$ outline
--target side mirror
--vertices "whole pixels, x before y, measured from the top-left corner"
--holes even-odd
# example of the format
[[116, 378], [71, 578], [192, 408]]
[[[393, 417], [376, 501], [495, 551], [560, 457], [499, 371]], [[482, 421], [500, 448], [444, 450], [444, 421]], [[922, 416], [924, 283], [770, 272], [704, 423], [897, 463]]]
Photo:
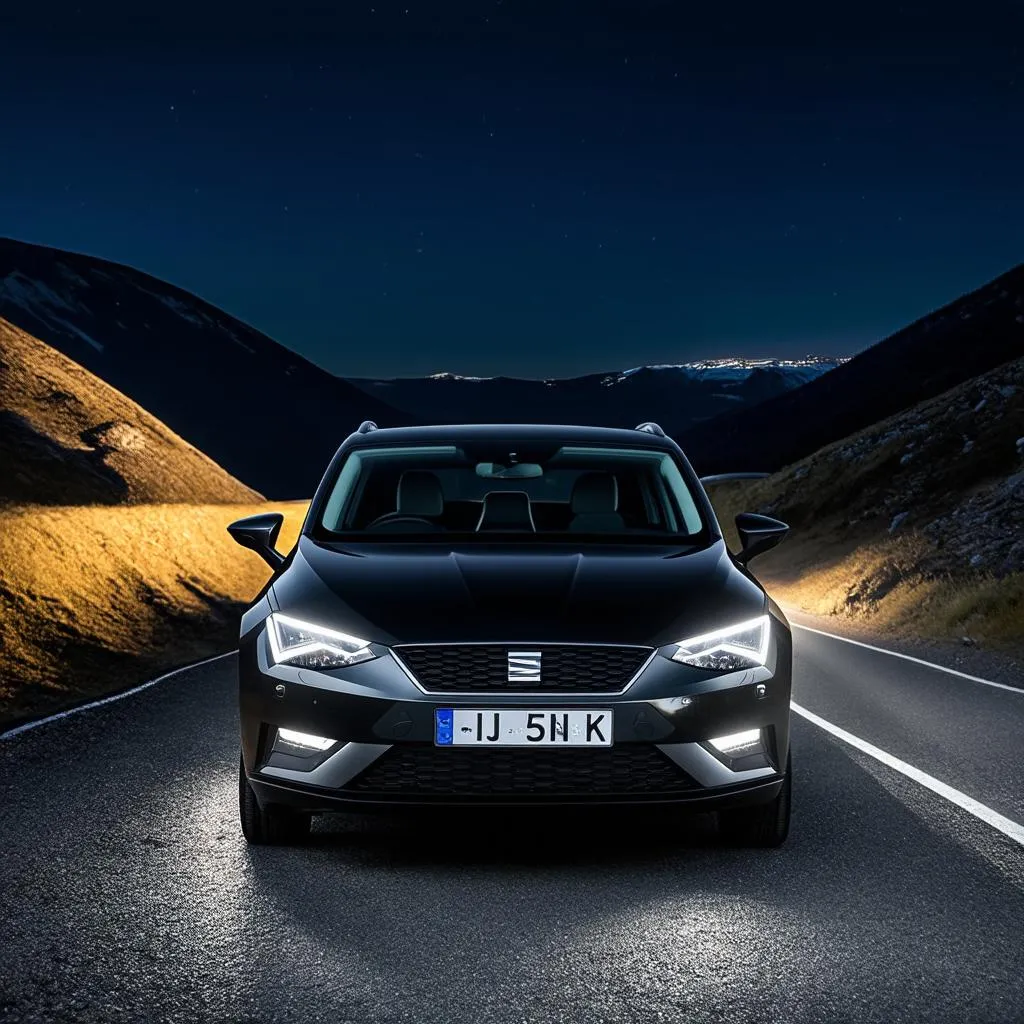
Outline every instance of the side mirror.
[[738, 562], [745, 565], [754, 557], [778, 545], [788, 533], [789, 528], [785, 523], [769, 517], [752, 513], [740, 513], [734, 518], [742, 547], [740, 552], [734, 556]]
[[229, 525], [227, 529], [232, 538], [241, 546], [256, 551], [275, 571], [284, 563], [285, 557], [276, 550], [275, 544], [284, 520], [283, 514], [278, 513], [264, 513], [244, 518]]

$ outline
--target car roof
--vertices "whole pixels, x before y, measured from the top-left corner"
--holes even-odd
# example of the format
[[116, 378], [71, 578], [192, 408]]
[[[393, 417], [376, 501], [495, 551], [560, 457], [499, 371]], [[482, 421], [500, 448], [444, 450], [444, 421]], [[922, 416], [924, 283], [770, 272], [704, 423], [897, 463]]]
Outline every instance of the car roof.
[[387, 428], [378, 427], [351, 435], [345, 445], [367, 446], [400, 442], [413, 443], [472, 441], [545, 441], [564, 443], [603, 443], [672, 450], [676, 447], [672, 440], [663, 435], [644, 430], [576, 425], [528, 424], [461, 424], [433, 425]]

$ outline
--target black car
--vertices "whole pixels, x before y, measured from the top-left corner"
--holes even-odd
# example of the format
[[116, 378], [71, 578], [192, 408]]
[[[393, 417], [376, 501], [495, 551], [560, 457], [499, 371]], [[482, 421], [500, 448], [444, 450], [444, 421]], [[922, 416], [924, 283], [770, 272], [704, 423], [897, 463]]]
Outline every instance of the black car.
[[631, 430], [566, 426], [468, 425], [382, 429], [368, 421], [343, 442], [315, 493], [293, 552], [283, 557], [274, 547], [283, 518], [275, 513], [250, 517], [228, 527], [237, 542], [262, 554], [276, 572], [242, 619], [239, 666], [241, 729], [240, 810], [243, 835], [254, 843], [296, 842], [309, 833], [312, 813], [400, 806], [656, 804], [717, 813], [720, 832], [735, 843], [773, 847], [785, 841], [790, 813], [791, 632], [784, 616], [745, 567], [749, 558], [781, 541], [786, 525], [747, 513], [736, 519], [743, 550], [731, 555], [704, 489], [679, 447], [654, 423]]

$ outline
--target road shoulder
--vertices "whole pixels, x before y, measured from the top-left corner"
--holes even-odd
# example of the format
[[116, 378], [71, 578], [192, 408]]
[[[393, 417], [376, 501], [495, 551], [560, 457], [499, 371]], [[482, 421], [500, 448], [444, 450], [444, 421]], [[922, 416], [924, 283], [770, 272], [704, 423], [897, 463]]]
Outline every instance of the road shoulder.
[[1018, 648], [996, 649], [978, 644], [966, 645], [955, 641], [917, 637], [877, 628], [868, 623], [851, 618], [815, 615], [787, 604], [781, 604], [790, 622], [930, 662], [961, 672], [1008, 685], [1024, 688], [1024, 644]]

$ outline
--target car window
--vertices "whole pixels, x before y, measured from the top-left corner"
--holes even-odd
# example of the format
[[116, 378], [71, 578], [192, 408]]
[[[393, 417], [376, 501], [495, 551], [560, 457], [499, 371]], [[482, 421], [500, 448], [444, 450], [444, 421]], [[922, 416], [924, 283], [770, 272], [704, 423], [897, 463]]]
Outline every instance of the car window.
[[354, 449], [342, 463], [322, 506], [317, 529], [329, 535], [380, 537], [419, 533], [426, 537], [512, 533], [614, 539], [692, 538], [705, 528], [693, 494], [672, 454], [660, 450], [607, 446], [552, 446], [542, 454], [514, 451], [515, 444], [504, 443], [504, 451], [491, 452], [488, 458], [459, 446], [434, 445]]

